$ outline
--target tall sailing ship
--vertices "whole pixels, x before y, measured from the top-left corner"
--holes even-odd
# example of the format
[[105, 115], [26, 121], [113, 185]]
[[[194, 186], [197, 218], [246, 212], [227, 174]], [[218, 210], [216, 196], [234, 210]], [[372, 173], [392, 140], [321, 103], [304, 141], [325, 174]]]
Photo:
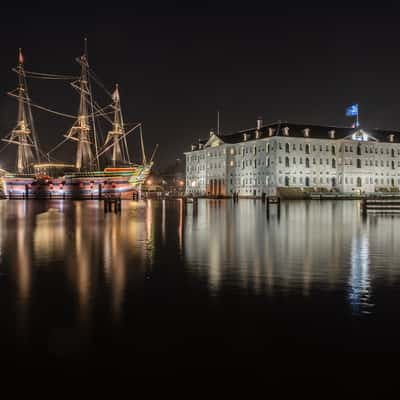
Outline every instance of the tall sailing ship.
[[[4, 193], [10, 197], [42, 198], [57, 197], [79, 199], [118, 196], [122, 198], [131, 198], [140, 191], [141, 185], [150, 173], [156, 149], [148, 162], [143, 145], [142, 125], [139, 123], [127, 130], [123, 118], [118, 84], [112, 94], [105, 89], [112, 103], [104, 107], [99, 106], [93, 96], [92, 89], [92, 79], [105, 88], [98, 80], [89, 66], [85, 42], [84, 54], [77, 60], [80, 66], [80, 73], [79, 77], [25, 71], [23, 53], [19, 49], [18, 66], [14, 69], [18, 77], [18, 88], [8, 93], [18, 101], [17, 124], [3, 140], [8, 145], [15, 145], [17, 149], [16, 169], [14, 173], [3, 173], [0, 184]], [[71, 85], [79, 94], [79, 110], [75, 117], [34, 104], [31, 100], [28, 91], [27, 78], [54, 79], [72, 80]], [[60, 143], [48, 153], [42, 151], [35, 129], [32, 111], [32, 106], [61, 116], [73, 117], [75, 121]], [[77, 147], [74, 163], [70, 164], [53, 161], [50, 154], [68, 141], [73, 141]], [[131, 162], [126, 137], [134, 131], [139, 131], [142, 156], [141, 164]], [[107, 121], [111, 126], [102, 144], [96, 129], [96, 121], [99, 117]]]

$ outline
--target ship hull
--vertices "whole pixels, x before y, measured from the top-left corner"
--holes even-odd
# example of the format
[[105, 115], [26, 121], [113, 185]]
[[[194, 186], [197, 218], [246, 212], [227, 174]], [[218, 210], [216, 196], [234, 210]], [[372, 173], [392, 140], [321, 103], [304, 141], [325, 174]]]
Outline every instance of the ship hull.
[[111, 197], [119, 197], [122, 199], [131, 199], [135, 198], [140, 190], [141, 185], [150, 173], [151, 165], [147, 166], [137, 166], [133, 168], [107, 168], [103, 171], [96, 171], [84, 173], [71, 174], [56, 178], [48, 177], [6, 175], [3, 179], [4, 193], [10, 198], [31, 198], [35, 199], [48, 198], [89, 199]]

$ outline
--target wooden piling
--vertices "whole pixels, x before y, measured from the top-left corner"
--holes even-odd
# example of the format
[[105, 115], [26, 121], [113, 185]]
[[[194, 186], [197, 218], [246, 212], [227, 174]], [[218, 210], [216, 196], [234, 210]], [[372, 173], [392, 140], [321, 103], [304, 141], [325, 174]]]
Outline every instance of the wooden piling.
[[279, 219], [280, 217], [281, 201], [280, 197], [279, 196], [277, 199], [277, 215]]
[[367, 216], [367, 201], [365, 197], [362, 200], [361, 204], [362, 216], [365, 217]]

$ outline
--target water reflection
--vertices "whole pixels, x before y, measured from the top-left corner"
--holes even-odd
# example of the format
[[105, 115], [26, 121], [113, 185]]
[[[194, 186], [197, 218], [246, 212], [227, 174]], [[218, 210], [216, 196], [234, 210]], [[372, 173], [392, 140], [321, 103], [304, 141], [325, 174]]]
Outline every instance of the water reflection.
[[366, 224], [361, 220], [357, 202], [301, 202], [283, 203], [279, 219], [271, 207], [270, 219], [266, 218], [265, 206], [260, 202], [244, 201], [237, 204], [223, 201], [210, 201], [200, 205], [197, 219], [188, 214], [185, 226], [185, 262], [188, 268], [201, 279], [206, 279], [211, 294], [218, 295], [228, 288], [239, 288], [253, 294], [270, 296], [281, 293], [294, 294], [299, 292], [303, 296], [308, 296], [321, 291], [346, 293], [348, 287], [348, 296], [342, 299], [351, 305], [353, 314], [371, 312], [371, 268], [379, 269], [379, 273], [387, 280], [397, 281], [400, 276], [395, 264], [388, 263], [388, 257], [393, 260], [400, 251], [394, 246], [388, 249], [388, 244], [393, 244], [393, 238], [400, 233], [397, 219], [371, 215]]
[[361, 235], [353, 238], [351, 257], [351, 272], [349, 284], [350, 288], [349, 299], [351, 305], [354, 313], [369, 313], [368, 307], [373, 305], [369, 303], [371, 292], [369, 270], [369, 240], [366, 232], [362, 232]]
[[8, 289], [0, 293], [0, 301], [15, 301], [18, 332], [28, 332], [33, 313], [48, 309], [50, 304], [58, 302], [71, 311], [68, 323], [89, 329], [96, 313], [119, 323], [128, 311], [126, 304], [137, 296], [145, 296], [147, 288], [153, 285], [173, 296], [177, 286], [181, 288], [191, 285], [205, 288], [211, 296], [220, 296], [233, 291], [238, 296], [254, 295], [267, 298], [300, 296], [316, 303], [327, 294], [347, 307], [353, 315], [373, 313], [379, 303], [377, 289], [398, 284], [400, 276], [397, 266], [400, 250], [395, 239], [400, 234], [399, 219], [382, 216], [370, 216], [363, 222], [356, 202], [302, 202], [282, 203], [280, 219], [272, 205], [268, 220], [264, 203], [242, 200], [237, 203], [221, 200], [200, 200], [196, 209], [178, 200], [161, 201], [124, 202], [121, 214], [103, 213], [102, 204], [95, 201], [79, 202], [46, 202], [0, 201], [0, 276]]
[[[27, 332], [30, 319], [29, 310], [32, 305], [33, 293], [48, 302], [47, 308], [62, 297], [65, 307], [69, 308], [75, 303], [77, 324], [89, 326], [97, 305], [104, 302], [104, 296], [109, 299], [109, 310], [116, 321], [120, 318], [127, 282], [131, 279], [131, 286], [143, 285], [144, 274], [152, 260], [154, 228], [151, 204], [124, 202], [124, 209], [121, 215], [113, 214], [104, 215], [100, 204], [96, 202], [54, 202], [45, 203], [17, 201], [1, 201], [0, 206], [0, 274], [11, 285], [10, 277], [14, 278], [17, 327], [20, 336]], [[33, 281], [37, 282], [35, 293]]]

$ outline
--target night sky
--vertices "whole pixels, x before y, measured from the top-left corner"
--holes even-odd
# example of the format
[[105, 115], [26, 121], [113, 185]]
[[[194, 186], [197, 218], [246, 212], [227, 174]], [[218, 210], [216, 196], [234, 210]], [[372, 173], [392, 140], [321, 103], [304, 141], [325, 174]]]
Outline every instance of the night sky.
[[[160, 144], [155, 166], [162, 168], [182, 156], [199, 137], [207, 137], [210, 129], [216, 127], [217, 109], [221, 112], [222, 132], [226, 133], [255, 126], [257, 116], [262, 116], [265, 122], [284, 120], [302, 123], [351, 125], [352, 120], [345, 116], [345, 107], [353, 103], [359, 103], [361, 125], [366, 128], [400, 129], [400, 51], [399, 6], [378, 1], [379, 7], [357, 2], [318, 4], [285, 2], [284, 6], [262, 2], [245, 1], [240, 7], [234, 3], [199, 2], [188, 7], [186, 2], [148, 2], [144, 5], [117, 6], [85, 3], [63, 2], [48, 4], [35, 2], [35, 8], [3, 8], [0, 17], [0, 128], [3, 137], [15, 121], [15, 103], [4, 94], [16, 86], [16, 76], [10, 69], [16, 64], [18, 47], [24, 48], [26, 69], [34, 71], [77, 74], [79, 69], [74, 60], [81, 52], [84, 37], [88, 37], [90, 65], [111, 91], [115, 82], [119, 82], [124, 115], [127, 122], [143, 121], [146, 150], [150, 154], [156, 143]], [[68, 113], [75, 113], [78, 106], [78, 96], [63, 82], [31, 81], [30, 85], [31, 97], [37, 102]], [[43, 147], [47, 150], [60, 141], [72, 121], [35, 111], [36, 126]], [[8, 150], [0, 154], [0, 166], [7, 164], [14, 154]], [[135, 159], [139, 161], [137, 136], [129, 139]], [[58, 158], [67, 159], [71, 154], [57, 154]]]

